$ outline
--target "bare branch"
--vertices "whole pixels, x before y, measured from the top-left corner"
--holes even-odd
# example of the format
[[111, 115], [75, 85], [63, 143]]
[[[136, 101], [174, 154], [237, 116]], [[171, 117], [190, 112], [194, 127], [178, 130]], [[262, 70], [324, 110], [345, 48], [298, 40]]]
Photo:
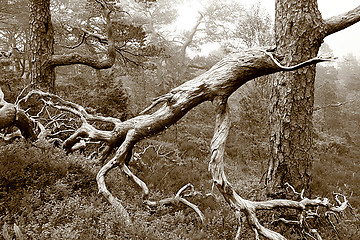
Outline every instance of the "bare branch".
[[127, 175], [142, 189], [144, 194], [144, 198], [146, 199], [149, 193], [149, 190], [147, 186], [144, 182], [131, 172], [131, 171], [128, 167], [128, 166], [124, 164], [122, 168], [122, 169], [125, 173]]
[[[214, 182], [228, 203], [236, 210], [244, 213], [250, 226], [256, 234], [271, 239], [285, 239], [280, 234], [262, 226], [256, 216], [256, 210], [263, 209], [271, 209], [279, 207], [292, 208], [303, 210], [308, 206], [317, 206], [321, 205], [328, 206], [328, 202], [319, 199], [311, 200], [305, 198], [299, 202], [287, 200], [276, 200], [260, 202], [253, 202], [245, 200], [238, 195], [227, 180], [224, 171], [224, 164], [223, 160], [226, 140], [230, 126], [230, 122], [227, 104], [227, 98], [242, 85], [254, 78], [280, 71], [288, 71], [319, 62], [328, 60], [315, 58], [292, 67], [281, 66], [272, 54], [262, 49], [252, 49], [229, 55], [216, 64], [208, 71], [192, 80], [188, 81], [155, 100], [153, 104], [140, 115], [124, 122], [117, 119], [89, 115], [82, 106], [66, 101], [55, 95], [38, 91], [33, 91], [19, 101], [19, 104], [35, 94], [40, 95], [49, 106], [68, 111], [80, 117], [83, 124], [77, 131], [64, 142], [64, 146], [69, 149], [75, 146], [83, 137], [116, 143], [113, 145], [109, 145], [105, 148], [101, 159], [107, 158], [114, 147], [119, 147], [112, 159], [101, 168], [97, 175], [97, 181], [99, 190], [109, 202], [116, 207], [126, 223], [130, 223], [130, 217], [118, 198], [112, 195], [106, 186], [105, 175], [113, 168], [119, 166], [141, 187], [146, 195], [148, 189], [144, 183], [131, 173], [127, 166], [128, 157], [137, 142], [161, 131], [178, 121], [190, 110], [205, 101], [213, 101], [217, 108], [216, 126], [214, 136], [211, 145], [211, 159], [209, 167]], [[86, 122], [90, 120], [105, 121], [115, 124], [113, 131], [100, 132]], [[179, 195], [185, 190], [181, 189], [175, 197], [184, 204], [194, 209], [203, 221], [203, 217], [197, 207]], [[163, 105], [151, 114], [144, 114], [161, 102]]]
[[[348, 206], [348, 201], [346, 197], [346, 196], [343, 195], [339, 193], [335, 193], [335, 198], [336, 202], [340, 205], [339, 206], [333, 207], [330, 208], [330, 211], [335, 212], [341, 212], [345, 210]], [[343, 198], [343, 202], [342, 203], [339, 199], [339, 195], [340, 196]]]
[[[75, 151], [73, 150], [77, 150], [74, 146], [81, 141], [81, 138], [85, 138], [85, 137], [89, 138], [93, 140], [98, 140], [106, 142], [109, 144], [113, 143], [114, 135], [112, 131], [99, 130], [87, 123], [83, 123], [81, 127], [78, 129], [69, 137], [64, 141], [63, 146], [65, 149]], [[69, 131], [73, 132], [73, 129]], [[68, 131], [70, 130], [66, 130], [64, 131]]]
[[314, 111], [318, 111], [323, 109], [335, 107], [339, 107], [352, 102], [355, 100], [351, 100], [353, 101], [342, 102], [331, 104], [330, 104], [323, 106], [316, 107], [315, 106]]
[[240, 211], [236, 211], [235, 214], [238, 220], [239, 225], [238, 228], [235, 238], [235, 240], [239, 240], [240, 238], [241, 231], [242, 227], [242, 222], [243, 224], [241, 213]]
[[205, 218], [203, 214], [199, 208], [194, 204], [190, 202], [181, 196], [182, 192], [186, 189], [190, 187], [191, 188], [193, 188], [193, 185], [189, 183], [180, 188], [179, 190], [174, 197], [166, 198], [159, 201], [155, 201], [145, 200], [144, 203], [148, 206], [154, 207], [163, 205], [174, 204], [180, 202], [187, 206], [191, 208], [197, 213], [200, 218], [202, 223], [206, 222], [205, 221]]
[[3, 91], [2, 90], [0, 86], [0, 104], [3, 105], [5, 104], [4, 95]]
[[305, 66], [322, 62], [331, 61], [335, 59], [329, 58], [313, 58], [304, 62], [298, 64], [293, 66], [288, 67], [286, 66], [281, 65], [274, 57], [272, 53], [267, 51], [264, 51], [264, 53], [268, 55], [272, 60], [280, 69], [280, 70], [287, 71], [291, 71], [299, 69]]
[[326, 36], [327, 36], [342, 30], [360, 21], [360, 4], [359, 6], [352, 10], [343, 14], [336, 16], [330, 18], [325, 21], [326, 25]]
[[[92, 67], [96, 69], [103, 69], [110, 68], [114, 64], [116, 55], [115, 46], [112, 29], [110, 17], [111, 11], [104, 7], [105, 16], [107, 28], [107, 43], [108, 47], [107, 54], [107, 58], [103, 60], [96, 59], [92, 56], [84, 56], [81, 54], [77, 53], [66, 55], [52, 55], [51, 59], [46, 62], [45, 65], [47, 67], [52, 67], [68, 65], [77, 64], [83, 64]], [[82, 31], [86, 33], [85, 30]], [[91, 35], [94, 36], [94, 34]]]
[[99, 193], [103, 194], [103, 195], [119, 212], [127, 225], [131, 223], [130, 217], [126, 210], [122, 205], [120, 200], [112, 195], [106, 186], [105, 179], [105, 175], [112, 169], [120, 164], [121, 166], [125, 165], [125, 161], [129, 152], [131, 151], [135, 143], [134, 140], [134, 136], [135, 130], [130, 130], [126, 135], [126, 137], [122, 145], [118, 149], [114, 157], [107, 163], [102, 167], [98, 173], [96, 178], [98, 185]]
[[104, 36], [99, 34], [93, 33], [83, 28], [81, 28], [79, 29], [85, 33], [83, 34], [87, 37], [85, 38], [92, 37], [96, 38], [99, 42], [103, 44], [108, 45], [109, 43], [108, 39]]
[[199, 26], [203, 18], [203, 16], [200, 12], [200, 14], [199, 18], [198, 18], [196, 23], [192, 29], [190, 30], [189, 35], [185, 41], [182, 45], [180, 51], [180, 58], [182, 62], [183, 63], [184, 63], [186, 54], [186, 50], [189, 46], [193, 40], [195, 34], [198, 29]]
[[63, 47], [71, 49], [74, 49], [80, 46], [84, 43], [86, 34], [87, 33], [83, 32], [81, 38], [82, 39], [78, 42], [80, 43], [78, 43], [73, 46], [61, 46]]
[[70, 112], [78, 116], [83, 119], [81, 120], [86, 123], [86, 120], [91, 121], [100, 121], [105, 122], [112, 123], [115, 125], [122, 123], [120, 122], [122, 121], [116, 118], [100, 116], [96, 116], [88, 113], [85, 109], [85, 108], [80, 105], [77, 104], [69, 101], [67, 101], [58, 96], [54, 94], [45, 92], [38, 90], [32, 90], [32, 91], [28, 93], [25, 97], [19, 100], [19, 104], [24, 101], [25, 102], [31, 97], [34, 95], [38, 95], [42, 97], [47, 97], [55, 100], [64, 105], [64, 106], [54, 104], [53, 102], [47, 101], [47, 105], [48, 104], [56, 108]]

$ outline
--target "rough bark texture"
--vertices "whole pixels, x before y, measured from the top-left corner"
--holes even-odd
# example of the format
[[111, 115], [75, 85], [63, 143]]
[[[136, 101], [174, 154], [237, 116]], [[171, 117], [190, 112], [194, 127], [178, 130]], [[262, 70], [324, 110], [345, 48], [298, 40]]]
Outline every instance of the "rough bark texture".
[[[338, 212], [342, 211], [347, 207], [348, 203], [346, 197], [342, 202], [338, 200], [338, 206], [334, 207], [327, 198], [321, 199], [320, 198], [312, 199], [304, 198], [301, 193], [301, 201], [296, 201], [281, 199], [260, 202], [250, 201], [243, 198], [232, 188], [226, 177], [224, 170], [224, 155], [226, 142], [230, 127], [230, 120], [226, 97], [216, 97], [213, 102], [216, 108], [216, 119], [214, 135], [211, 144], [211, 160], [209, 164], [209, 171], [211, 172], [214, 183], [225, 199], [236, 212], [240, 212], [245, 215], [249, 225], [255, 233], [255, 238], [260, 240], [259, 235], [260, 235], [268, 239], [277, 240], [285, 240], [286, 238], [280, 234], [265, 227], [260, 223], [256, 214], [258, 210], [270, 210], [280, 208], [296, 209], [302, 212], [301, 216], [299, 221], [295, 221], [300, 225], [303, 224], [303, 219], [307, 217], [305, 213], [307, 209], [310, 214], [309, 207], [317, 207], [322, 206], [327, 208], [333, 212]], [[238, 238], [241, 225], [241, 221], [237, 236]]]
[[[248, 81], [258, 77], [282, 71], [289, 71], [296, 70], [325, 60], [319, 59], [303, 61], [315, 56], [323, 38], [333, 27], [333, 21], [326, 22], [322, 20], [315, 1], [311, 0], [305, 2], [285, 0], [278, 0], [277, 4], [276, 41], [277, 47], [275, 59], [271, 52], [261, 49], [251, 49], [229, 55], [215, 65], [207, 72], [175, 88], [168, 93], [158, 98], [138, 116], [123, 122], [117, 119], [105, 118], [101, 120], [113, 123], [115, 128], [111, 131], [100, 131], [86, 122], [100, 117], [90, 115], [80, 106], [63, 100], [56, 96], [38, 91], [33, 92], [56, 100], [64, 106], [49, 103], [47, 105], [79, 115], [84, 125], [64, 142], [65, 149], [76, 149], [81, 137], [100, 140], [107, 144], [101, 156], [102, 161], [111, 156], [113, 157], [101, 168], [97, 175], [97, 180], [99, 191], [117, 210], [126, 223], [132, 222], [129, 215], [119, 199], [112, 195], [106, 186], [105, 177], [108, 172], [115, 167], [121, 167], [122, 171], [129, 176], [143, 189], [144, 195], [148, 196], [148, 190], [145, 183], [132, 174], [128, 166], [133, 148], [140, 140], [160, 132], [175, 123], [193, 108], [205, 101], [213, 101], [216, 106], [216, 124], [214, 136], [211, 145], [211, 160], [209, 167], [214, 182], [228, 203], [238, 212], [242, 212], [247, 218], [249, 225], [254, 231], [257, 239], [261, 235], [269, 239], [285, 239], [281, 235], [262, 226], [256, 215], [256, 210], [268, 210], [276, 208], [292, 208], [304, 211], [307, 206], [324, 206], [331, 209], [328, 199], [308, 199], [303, 197], [301, 201], [281, 200], [273, 200], [261, 202], [254, 202], [243, 199], [234, 190], [226, 178], [224, 171], [224, 156], [225, 144], [230, 126], [227, 104], [227, 99], [231, 94]], [[312, 66], [297, 71], [292, 75], [280, 74], [274, 83], [273, 102], [272, 135], [274, 160], [271, 165], [267, 180], [274, 186], [288, 181], [292, 183], [298, 181], [306, 184], [294, 184], [297, 189], [306, 188], [309, 180], [309, 170], [311, 143], [311, 116], [313, 109], [313, 80], [315, 72]], [[94, 61], [75, 54], [71, 56], [57, 56], [45, 59], [46, 67], [78, 63], [104, 67], [103, 63], [111, 65], [114, 57], [113, 46], [109, 38], [109, 61], [105, 62]], [[0, 128], [16, 124], [18, 105], [9, 106], [4, 101], [0, 90]], [[304, 62], [293, 67], [283, 67], [278, 63], [276, 58], [282, 58], [283, 62], [289, 64]], [[345, 198], [343, 203], [334, 210], [345, 208], [347, 203]], [[36, 1], [32, 0], [32, 4], [48, 2], [48, 0]], [[289, 176], [283, 173], [291, 174], [292, 179], [285, 179]], [[36, 6], [32, 6], [32, 11], [38, 11]], [[112, 150], [116, 150], [115, 154], [110, 155]], [[107, 33], [111, 36], [111, 30]], [[351, 17], [349, 21], [354, 21]]]
[[106, 69], [112, 67], [115, 61], [116, 54], [115, 43], [111, 23], [111, 17], [110, 19], [111, 12], [108, 8], [102, 5], [103, 11], [103, 16], [105, 20], [106, 24], [106, 37], [98, 34], [93, 34], [86, 30], [81, 29], [86, 35], [94, 37], [98, 39], [100, 43], [108, 46], [105, 58], [100, 59], [91, 55], [86, 55], [77, 53], [58, 55], [54, 55], [45, 62], [44, 63], [45, 68], [53, 68], [59, 66], [71, 65], [76, 64], [81, 64], [89, 66], [95, 69]]
[[[313, 129], [312, 118], [314, 99], [315, 66], [310, 66], [290, 73], [288, 72], [283, 72], [275, 74], [273, 78], [273, 89], [271, 99], [272, 106], [270, 110], [270, 118], [271, 134], [270, 138], [271, 152], [271, 156], [266, 181], [268, 192], [279, 194], [286, 181], [290, 183], [297, 189], [303, 189], [308, 190], [311, 178], [312, 152], [312, 135]], [[340, 16], [332, 18], [326, 21], [323, 20], [319, 11], [316, 0], [303, 1], [289, 0], [276, 0], [275, 36], [277, 50], [276, 55], [281, 58], [284, 65], [297, 63], [316, 56], [320, 46], [326, 36], [349, 26], [360, 20], [360, 7]]]
[[51, 92], [55, 91], [55, 74], [54, 67], [44, 67], [43, 63], [47, 61], [51, 58], [54, 53], [54, 33], [51, 19], [50, 8], [50, 0], [30, 0], [29, 3], [30, 17], [29, 15], [30, 27], [30, 49], [32, 56], [31, 62], [32, 66], [31, 78], [33, 84], [41, 88]]
[[[211, 101], [218, 97], [225, 98], [229, 97], [234, 91], [251, 79], [279, 71], [288, 71], [312, 64], [318, 62], [325, 61], [320, 59], [314, 59], [293, 67], [294, 68], [284, 68], [277, 64], [271, 54], [261, 49], [253, 49], [242, 52], [231, 54], [215, 65], [210, 70], [199, 76], [181, 85], [155, 100], [153, 104], [138, 116], [121, 123], [117, 123], [113, 132], [116, 136], [116, 142], [121, 144], [112, 159], [103, 166], [97, 175], [97, 179], [99, 190], [110, 203], [117, 207], [127, 223], [130, 223], [130, 219], [120, 201], [110, 193], [105, 184], [105, 175], [113, 168], [119, 166], [126, 167], [128, 157], [136, 143], [145, 138], [162, 131], [179, 120], [190, 110], [205, 101]], [[152, 114], [146, 114], [151, 110], [161, 103], [163, 105]], [[221, 175], [219, 179], [223, 179]]]

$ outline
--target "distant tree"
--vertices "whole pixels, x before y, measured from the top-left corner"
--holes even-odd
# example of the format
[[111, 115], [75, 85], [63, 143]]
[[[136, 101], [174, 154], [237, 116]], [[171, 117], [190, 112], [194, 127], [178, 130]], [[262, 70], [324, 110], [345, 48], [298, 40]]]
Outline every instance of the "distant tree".
[[3, 62], [6, 60], [5, 55], [9, 58], [6, 59], [9, 61], [10, 68], [20, 77], [23, 76], [29, 63], [29, 58], [27, 54], [28, 48], [28, 35], [29, 25], [28, 14], [27, 1], [19, 0], [14, 1], [0, 1], [0, 21], [1, 25], [0, 30], [0, 57]]
[[354, 55], [350, 53], [344, 57], [342, 61], [339, 61], [339, 77], [340, 81], [345, 87], [348, 91], [353, 92], [358, 92], [360, 88], [360, 63], [358, 59]]
[[314, 111], [318, 111], [321, 116], [323, 123], [322, 125], [323, 129], [331, 130], [339, 130], [341, 127], [341, 108], [339, 108], [345, 101], [339, 96], [339, 88], [338, 73], [337, 69], [333, 66], [317, 66], [316, 73], [316, 81], [315, 96]]
[[241, 3], [236, 1], [229, 1], [225, 2], [213, 1], [212, 4], [207, 4], [203, 13], [204, 17], [204, 28], [201, 28], [203, 36], [197, 41], [200, 43], [219, 42], [222, 46], [229, 51], [235, 50], [241, 48], [246, 48], [258, 46], [270, 46], [272, 43], [272, 25], [270, 20], [270, 16], [261, 5], [260, 2], [252, 5], [248, 8]]

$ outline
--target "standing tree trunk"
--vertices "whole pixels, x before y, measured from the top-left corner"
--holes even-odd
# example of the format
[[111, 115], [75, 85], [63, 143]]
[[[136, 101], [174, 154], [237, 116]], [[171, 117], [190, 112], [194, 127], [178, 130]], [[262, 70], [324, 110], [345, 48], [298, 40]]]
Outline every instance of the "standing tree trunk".
[[34, 86], [51, 92], [55, 92], [55, 67], [76, 64], [81, 64], [89, 66], [96, 69], [104, 69], [112, 67], [116, 56], [115, 45], [111, 27], [111, 11], [106, 4], [98, 2], [101, 6], [103, 11], [103, 16], [106, 23], [106, 37], [98, 34], [94, 35], [86, 30], [85, 29], [87, 36], [93, 36], [98, 39], [100, 43], [108, 46], [107, 48], [106, 57], [99, 57], [77, 53], [58, 55], [54, 54], [54, 32], [51, 20], [50, 4], [50, 0], [30, 0], [29, 3], [30, 40], [31, 64], [31, 82]]
[[44, 63], [50, 59], [54, 53], [54, 32], [51, 19], [50, 8], [50, 0], [30, 0], [29, 3], [30, 17], [29, 15], [30, 27], [30, 46], [32, 66], [31, 75], [31, 83], [36, 86], [51, 92], [55, 92], [55, 71], [54, 67], [44, 67]]
[[[266, 182], [269, 193], [279, 195], [286, 181], [296, 188], [308, 191], [311, 179], [313, 132], [312, 116], [313, 112], [314, 98], [315, 66], [309, 66], [292, 72], [280, 72], [273, 76], [270, 116], [270, 137], [271, 157], [266, 178]], [[359, 21], [360, 6], [350, 12], [325, 20], [321, 17], [316, 0], [301, 1], [293, 0], [276, 0], [276, 6], [275, 27], [276, 55], [284, 65], [292, 65], [316, 56], [324, 38], [329, 35], [345, 28]]]
[[[273, 76], [270, 115], [270, 129], [271, 159], [267, 177], [268, 185], [272, 193], [278, 193], [280, 188], [288, 181], [296, 189], [303, 189], [308, 190], [310, 181], [310, 174], [312, 158], [311, 150], [312, 140], [312, 118], [314, 98], [314, 94], [315, 66], [310, 66], [291, 72], [278, 73]], [[302, 1], [286, 0], [276, 0], [275, 38], [277, 49], [276, 54], [281, 58], [284, 65], [295, 64], [305, 60], [316, 56], [324, 37], [324, 24], [317, 6], [317, 0]]]

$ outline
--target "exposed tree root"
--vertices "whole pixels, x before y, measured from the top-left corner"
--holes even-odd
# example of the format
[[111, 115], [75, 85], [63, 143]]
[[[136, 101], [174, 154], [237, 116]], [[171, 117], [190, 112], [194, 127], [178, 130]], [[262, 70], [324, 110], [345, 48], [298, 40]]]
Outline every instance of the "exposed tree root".
[[174, 197], [166, 198], [158, 201], [154, 201], [146, 200], [143, 202], [148, 206], [153, 207], [170, 204], [176, 204], [180, 202], [187, 206], [191, 208], [197, 213], [200, 218], [202, 223], [204, 224], [205, 220], [205, 218], [203, 214], [199, 208], [194, 204], [190, 202], [183, 197], [182, 196], [183, 191], [189, 188], [193, 189], [193, 185], [189, 183], [180, 188], [179, 190]]
[[[158, 98], [150, 107], [146, 108], [143, 114], [123, 122], [117, 119], [92, 115], [86, 112], [82, 106], [66, 101], [55, 95], [38, 91], [33, 91], [17, 103], [25, 101], [33, 95], [37, 95], [41, 97], [46, 106], [40, 111], [48, 113], [47, 106], [74, 114], [81, 118], [81, 126], [65, 140], [63, 145], [66, 149], [71, 150], [82, 148], [87, 139], [104, 142], [106, 146], [100, 156], [101, 162], [107, 159], [112, 151], [117, 148], [114, 155], [100, 170], [97, 175], [98, 191], [116, 208], [126, 224], [130, 224], [131, 220], [129, 215], [119, 199], [112, 195], [106, 186], [105, 177], [108, 172], [115, 167], [120, 167], [135, 183], [141, 187], [146, 198], [149, 191], [145, 183], [135, 176], [127, 166], [133, 148], [136, 143], [145, 138], [160, 132], [182, 118], [188, 111], [205, 101], [213, 101], [216, 107], [216, 123], [214, 136], [211, 143], [211, 159], [209, 167], [214, 183], [222, 194], [225, 199], [236, 212], [242, 212], [255, 233], [257, 239], [259, 235], [271, 239], [285, 239], [282, 235], [264, 227], [260, 224], [255, 211], [264, 209], [269, 210], [280, 207], [298, 209], [303, 211], [309, 206], [325, 206], [331, 209], [328, 199], [303, 199], [299, 202], [288, 200], [273, 200], [261, 202], [248, 201], [240, 197], [234, 190], [226, 178], [223, 159], [226, 141], [230, 127], [230, 123], [227, 105], [227, 98], [241, 86], [250, 80], [257, 77], [281, 71], [289, 71], [327, 60], [315, 58], [291, 67], [286, 67], [279, 64], [272, 54], [261, 49], [252, 49], [229, 55], [203, 74], [175, 88], [168, 93]], [[173, 197], [156, 202], [146, 201], [150, 205], [156, 205], [177, 202], [181, 202], [194, 210], [204, 222], [204, 217], [200, 210], [193, 204], [182, 197], [183, 188]], [[106, 131], [97, 129], [88, 123], [88, 121], [100, 121], [110, 123], [114, 126], [112, 131]], [[11, 109], [5, 116], [15, 118]], [[58, 118], [53, 118], [50, 122], [57, 122]], [[13, 121], [3, 122], [11, 126]], [[0, 108], [0, 125], [1, 123], [1, 110], [7, 109]], [[342, 206], [334, 208], [341, 210]], [[240, 227], [237, 236], [240, 236]], [[161, 104], [157, 109], [154, 108]]]
[[99, 192], [116, 208], [124, 219], [126, 224], [130, 224], [131, 220], [129, 215], [119, 199], [113, 196], [107, 188], [105, 181], [105, 176], [108, 172], [108, 171], [117, 166], [125, 166], [126, 159], [134, 146], [133, 137], [134, 130], [130, 130], [126, 136], [125, 140], [121, 146], [117, 150], [114, 157], [102, 167], [98, 173], [96, 178], [98, 185]]
[[[309, 214], [310, 213], [305, 211], [310, 207], [324, 206], [330, 212], [340, 212], [345, 210], [348, 204], [346, 197], [341, 195], [343, 197], [343, 201], [339, 201], [339, 194], [335, 198], [338, 206], [333, 206], [327, 198], [308, 199], [303, 197], [303, 193], [297, 193], [289, 184], [289, 187], [303, 199], [299, 201], [280, 199], [259, 202], [249, 201], [244, 199], [238, 195], [227, 180], [224, 171], [224, 159], [223, 161], [226, 140], [229, 132], [230, 126], [229, 114], [227, 104], [227, 98], [219, 98], [214, 99], [214, 104], [217, 108], [216, 123], [214, 135], [211, 144], [211, 160], [209, 164], [209, 169], [212, 174], [213, 180], [225, 199], [236, 211], [240, 211], [244, 213], [250, 226], [254, 231], [256, 239], [259, 239], [259, 235], [271, 240], [282, 240], [286, 239], [284, 236], [261, 225], [256, 215], [256, 210], [270, 210], [280, 208], [286, 208], [297, 209], [301, 211], [300, 220], [298, 221], [291, 221], [284, 219], [280, 219], [281, 222], [294, 223], [302, 225], [302, 221], [306, 218], [305, 213]], [[317, 239], [321, 239], [319, 233], [313, 232]], [[240, 234], [238, 230], [237, 238]]]

